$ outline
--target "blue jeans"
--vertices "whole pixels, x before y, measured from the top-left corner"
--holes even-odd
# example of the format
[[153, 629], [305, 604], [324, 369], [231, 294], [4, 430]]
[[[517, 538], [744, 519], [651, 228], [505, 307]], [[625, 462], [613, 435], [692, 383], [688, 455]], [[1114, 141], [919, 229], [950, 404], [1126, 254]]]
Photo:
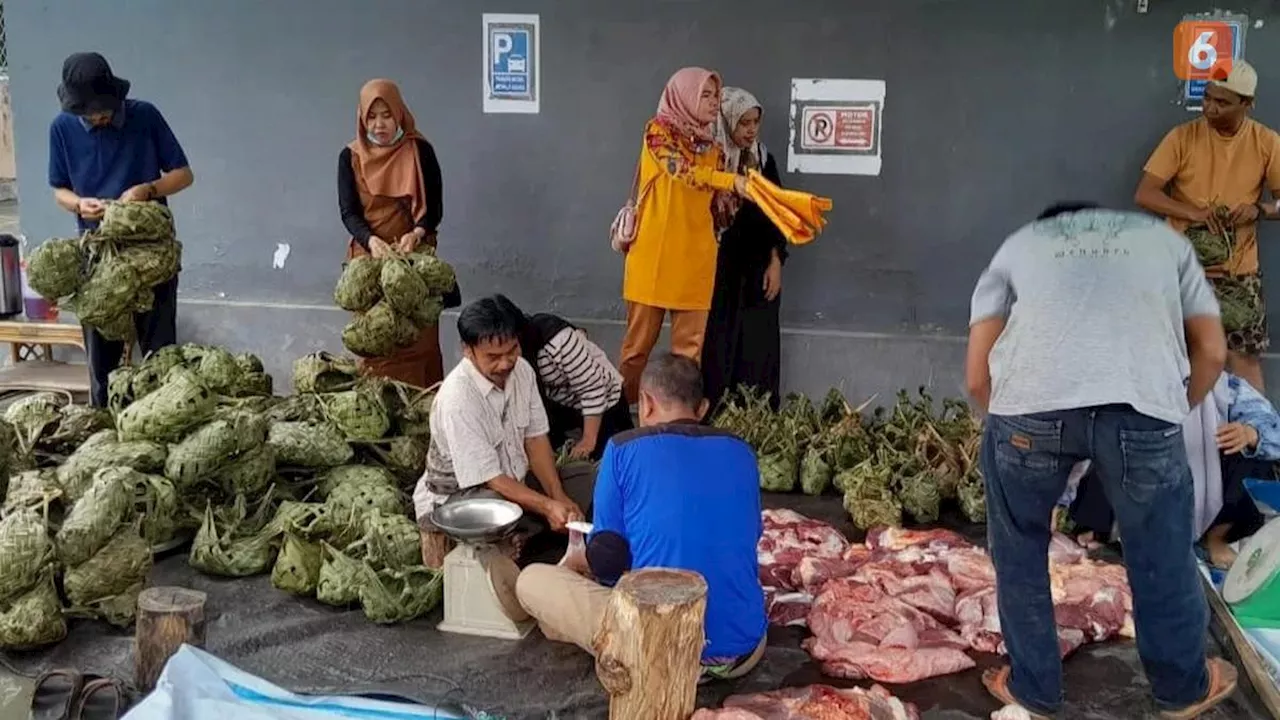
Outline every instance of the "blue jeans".
[[1069, 471], [1078, 460], [1092, 459], [1095, 474], [1116, 516], [1133, 597], [1138, 651], [1158, 705], [1165, 709], [1180, 709], [1203, 699], [1209, 687], [1204, 654], [1208, 610], [1193, 553], [1193, 485], [1180, 426], [1140, 414], [1127, 405], [1112, 405], [1020, 416], [988, 416], [980, 461], [986, 482], [989, 548], [996, 571], [1000, 621], [1012, 668], [1009, 689], [1021, 705], [1035, 713], [1054, 714], [1062, 704], [1062, 668], [1049, 583], [1047, 553], [1052, 509], [1064, 490]]

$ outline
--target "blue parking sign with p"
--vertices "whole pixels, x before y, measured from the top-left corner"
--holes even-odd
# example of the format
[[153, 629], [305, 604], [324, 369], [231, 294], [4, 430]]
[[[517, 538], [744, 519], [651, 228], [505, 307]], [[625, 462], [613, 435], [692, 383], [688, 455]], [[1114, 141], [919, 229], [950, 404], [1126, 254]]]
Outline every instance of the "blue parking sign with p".
[[531, 55], [532, 33], [530, 28], [515, 26], [491, 26], [489, 34], [490, 54], [490, 83], [491, 95], [495, 98], [520, 99], [529, 99], [532, 95], [532, 76], [534, 59]]

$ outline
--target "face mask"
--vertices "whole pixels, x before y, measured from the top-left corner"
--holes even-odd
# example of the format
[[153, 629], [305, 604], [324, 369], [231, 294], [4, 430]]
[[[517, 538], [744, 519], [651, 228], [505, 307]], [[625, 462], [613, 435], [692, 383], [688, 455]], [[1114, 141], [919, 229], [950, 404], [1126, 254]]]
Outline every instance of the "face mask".
[[367, 132], [366, 135], [367, 140], [372, 144], [380, 146], [388, 146], [393, 145], [400, 141], [404, 137], [404, 132], [403, 128], [398, 128], [395, 137], [390, 141], [384, 144], [378, 141], [372, 132]]

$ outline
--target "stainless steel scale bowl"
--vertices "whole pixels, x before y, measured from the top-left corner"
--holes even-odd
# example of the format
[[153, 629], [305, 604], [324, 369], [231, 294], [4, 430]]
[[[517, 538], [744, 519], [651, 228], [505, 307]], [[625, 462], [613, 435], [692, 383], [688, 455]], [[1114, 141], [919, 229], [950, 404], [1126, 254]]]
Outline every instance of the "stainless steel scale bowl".
[[523, 508], [507, 500], [488, 498], [471, 498], [439, 505], [432, 513], [431, 518], [436, 528], [457, 540], [475, 544], [487, 544], [499, 540], [512, 530], [523, 515]]

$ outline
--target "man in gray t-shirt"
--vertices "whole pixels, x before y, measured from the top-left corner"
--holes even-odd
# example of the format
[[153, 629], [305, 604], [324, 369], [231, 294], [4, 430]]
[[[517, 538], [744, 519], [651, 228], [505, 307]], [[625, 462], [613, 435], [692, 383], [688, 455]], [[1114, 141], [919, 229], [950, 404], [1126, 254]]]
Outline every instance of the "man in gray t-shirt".
[[[1139, 649], [1157, 704], [1173, 717], [1190, 717], [1223, 699], [1235, 686], [1234, 668], [1222, 661], [1205, 662], [1206, 611], [1193, 552], [1193, 485], [1179, 423], [1206, 396], [1225, 364], [1226, 346], [1215, 297], [1187, 240], [1159, 221], [1139, 214], [1072, 205], [1053, 207], [1005, 241], [978, 282], [973, 296], [966, 378], [972, 398], [988, 412], [981, 459], [987, 494], [989, 547], [997, 574], [998, 597], [1000, 618], [1011, 666], [984, 673], [984, 683], [999, 700], [1049, 716], [1062, 705], [1060, 645], [1083, 642], [1079, 629], [1056, 628], [1046, 560], [1052, 511], [1076, 462], [1090, 459], [1118, 520], [1133, 594]], [[1104, 635], [1120, 631], [1118, 627], [1089, 630]]]

